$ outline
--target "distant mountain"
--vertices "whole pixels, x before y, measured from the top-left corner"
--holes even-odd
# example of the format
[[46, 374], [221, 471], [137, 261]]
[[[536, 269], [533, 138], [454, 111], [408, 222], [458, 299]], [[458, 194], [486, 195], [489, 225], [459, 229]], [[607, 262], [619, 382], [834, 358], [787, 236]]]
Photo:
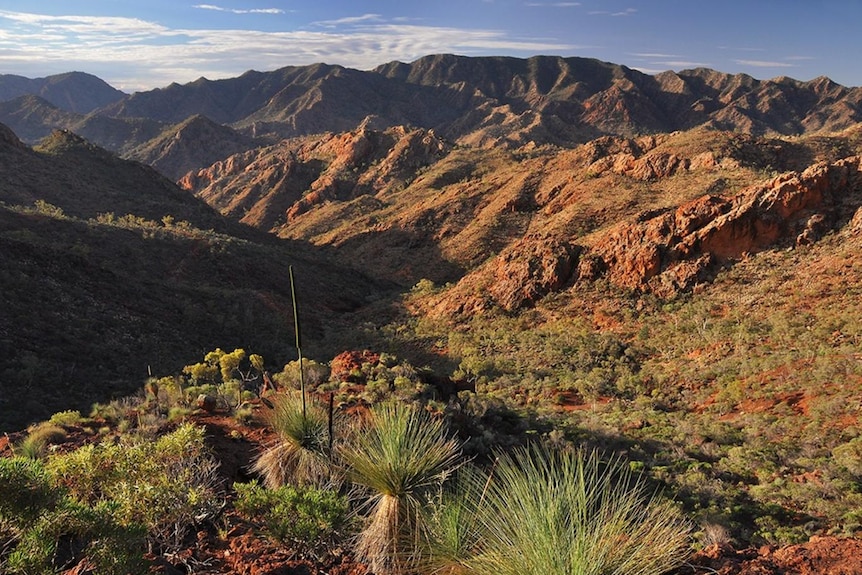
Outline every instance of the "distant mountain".
[[29, 143], [34, 143], [47, 136], [56, 129], [70, 129], [78, 124], [83, 117], [79, 114], [61, 109], [43, 98], [32, 94], [27, 94], [5, 101], [0, 102], [0, 122], [14, 131], [18, 138]]
[[260, 144], [250, 137], [243, 135], [228, 127], [220, 125], [203, 116], [196, 115], [176, 125], [171, 125], [159, 134], [127, 152], [124, 156], [150, 165], [173, 180], [177, 180], [187, 173], [202, 166], [207, 166], [236, 153], [256, 147]]
[[[251, 71], [235, 78], [212, 81], [202, 78], [193, 82], [129, 95], [113, 95], [105, 105], [85, 115], [67, 115], [63, 107], [42, 94], [40, 101], [31, 95], [0, 105], [0, 118], [30, 144], [56, 127], [70, 130], [123, 156], [152, 164], [173, 179], [227, 157], [231, 153], [306, 135], [348, 132], [371, 119], [376, 129], [404, 126], [431, 130], [449, 142], [467, 146], [516, 148], [549, 144], [569, 148], [603, 136], [633, 137], [703, 127], [763, 136], [813, 134], [842, 130], [862, 121], [862, 88], [846, 88], [822, 77], [805, 83], [784, 77], [761, 81], [743, 74], [732, 75], [702, 68], [651, 76], [622, 66], [592, 59], [543, 56], [527, 58], [433, 55], [408, 63], [392, 62], [369, 72], [322, 64], [288, 67], [269, 72]], [[9, 94], [17, 93], [26, 79], [6, 77]], [[72, 84], [75, 73], [56, 78], [50, 86]]]
[[31, 79], [15, 75], [0, 74], [0, 102], [14, 99], [24, 95], [37, 95], [59, 108], [74, 113], [85, 114], [124, 98], [126, 94], [114, 88], [96, 76], [81, 72], [71, 72], [35, 79]]
[[213, 81], [202, 78], [194, 82], [131, 95], [99, 112], [116, 117], [147, 117], [165, 122], [179, 122], [196, 113], [258, 137], [268, 133], [283, 137], [350, 130], [371, 115], [383, 126], [406, 125], [432, 129], [447, 139], [461, 144], [522, 146], [548, 143], [570, 147], [603, 135], [629, 136], [688, 129], [701, 125], [759, 135], [789, 135], [842, 129], [862, 120], [862, 88], [844, 88], [822, 77], [805, 83], [787, 78], [761, 81], [742, 74], [732, 75], [705, 69], [647, 75], [622, 66], [591, 59], [539, 56], [527, 59], [440, 55], [424, 57], [410, 64], [394, 62], [366, 72], [325, 65], [286, 68], [271, 72], [249, 72], [237, 78]]

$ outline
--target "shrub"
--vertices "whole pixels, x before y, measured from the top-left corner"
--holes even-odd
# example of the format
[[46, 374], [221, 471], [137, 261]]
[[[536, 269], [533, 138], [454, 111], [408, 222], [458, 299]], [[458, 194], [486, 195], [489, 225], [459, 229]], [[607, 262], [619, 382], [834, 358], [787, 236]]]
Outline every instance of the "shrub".
[[56, 504], [60, 496], [56, 489], [51, 485], [50, 478], [41, 462], [23, 457], [0, 458], [0, 519], [19, 518], [25, 521], [32, 521], [43, 509], [51, 507]]
[[356, 549], [357, 557], [369, 564], [373, 572], [382, 575], [402, 572], [416, 561], [421, 525], [420, 510], [451, 472], [457, 467], [460, 454], [459, 444], [453, 439], [449, 438], [441, 420], [432, 418], [428, 413], [411, 404], [380, 404], [371, 408], [367, 428], [356, 434], [355, 439], [342, 449], [341, 456], [353, 481], [373, 492], [368, 503], [369, 513], [366, 526], [359, 536]]
[[48, 470], [58, 484], [65, 486], [78, 501], [91, 504], [108, 501], [114, 506], [117, 518], [125, 525], [140, 523], [146, 527], [151, 545], [156, 544], [168, 549], [176, 549], [192, 526], [214, 516], [223, 506], [221, 486], [217, 473], [217, 463], [206, 451], [203, 428], [184, 423], [173, 432], [158, 438], [155, 442], [139, 440], [125, 444], [103, 443], [97, 446], [89, 445], [68, 454], [53, 456], [48, 463]]
[[319, 558], [323, 554], [329, 553], [342, 529], [347, 525], [348, 509], [347, 499], [334, 492], [311, 487], [284, 486], [274, 489], [266, 489], [255, 483], [235, 483], [234, 487], [237, 493], [236, 508], [246, 519], [261, 526], [269, 537], [280, 543], [286, 543], [300, 556], [312, 555]]
[[92, 507], [75, 501], [60, 487], [54, 485], [42, 462], [20, 458], [0, 459], [0, 525], [0, 569], [4, 573], [49, 573], [72, 566], [86, 556], [100, 574], [110, 575], [144, 571], [143, 560], [144, 531], [134, 525], [122, 525], [117, 519], [114, 506], [102, 504]]
[[78, 424], [82, 422], [83, 418], [79, 410], [68, 410], [53, 414], [49, 420], [51, 424], [62, 426], [66, 426]]

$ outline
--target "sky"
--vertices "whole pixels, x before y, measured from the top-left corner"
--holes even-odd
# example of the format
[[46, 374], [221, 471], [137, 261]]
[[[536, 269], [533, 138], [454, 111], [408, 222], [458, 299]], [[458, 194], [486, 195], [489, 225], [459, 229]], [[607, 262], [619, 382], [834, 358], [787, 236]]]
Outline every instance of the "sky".
[[728, 73], [745, 73], [762, 80], [785, 75], [802, 81], [825, 75], [844, 86], [862, 86], [862, 0], [590, 0], [568, 1], [518, 0], [77, 0], [0, 0], [0, 73], [36, 78], [75, 70], [89, 73], [128, 93], [206, 78], [213, 80], [238, 76], [249, 70], [265, 71], [320, 62], [367, 70], [391, 61], [411, 62], [425, 55], [447, 53], [471, 56], [515, 56], [552, 55], [594, 58], [623, 65], [648, 73], [706, 67]]

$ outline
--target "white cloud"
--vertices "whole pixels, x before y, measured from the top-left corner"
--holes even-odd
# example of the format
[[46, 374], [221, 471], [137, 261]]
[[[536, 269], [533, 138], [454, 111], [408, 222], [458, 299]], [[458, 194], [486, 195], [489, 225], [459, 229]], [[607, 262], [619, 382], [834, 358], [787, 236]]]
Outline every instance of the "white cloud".
[[641, 67], [633, 67], [632, 69], [636, 70], [645, 74], [651, 75], [655, 75], [666, 71], [666, 69], [651, 68]]
[[680, 56], [674, 54], [654, 53], [629, 53], [629, 55], [634, 56], [641, 58], [653, 59], [658, 58], [662, 59], [675, 58], [679, 58]]
[[662, 65], [667, 66], [674, 69], [685, 68], [711, 67], [711, 64], [702, 62], [682, 60], [670, 60], [668, 61], [662, 61], [650, 62], [651, 64], [656, 65]]
[[513, 38], [503, 31], [412, 25], [401, 22], [386, 22], [374, 14], [329, 21], [329, 25], [338, 27], [337, 31], [326, 28], [280, 32], [170, 28], [156, 23], [130, 18], [83, 16], [53, 16], [0, 10], [0, 48], [5, 72], [34, 77], [75, 70], [85, 71], [98, 75], [119, 89], [133, 91], [186, 82], [202, 76], [213, 79], [237, 76], [250, 69], [272, 70], [291, 65], [303, 65], [321, 62], [366, 70], [390, 61], [411, 61], [428, 54], [455, 53], [474, 56], [507, 53], [571, 53], [584, 48], [573, 44], [527, 38]]
[[366, 22], [379, 22], [383, 20], [380, 14], [365, 14], [360, 16], [339, 18], [341, 19], [320, 21], [313, 23], [313, 25], [325, 27], [334, 27], [346, 25], [360, 24]]
[[235, 14], [284, 14], [285, 10], [277, 8], [249, 9], [234, 9], [226, 8], [216, 5], [204, 4], [193, 5], [193, 8], [232, 13]]
[[742, 60], [736, 59], [735, 64], [753, 67], [762, 67], [764, 68], [781, 67], [785, 68], [790, 67], [795, 67], [795, 65], [787, 62], [775, 61], [749, 60]]
[[612, 11], [603, 11], [599, 10], [587, 12], [592, 15], [605, 15], [617, 17], [622, 16], [629, 16], [637, 12], [637, 8], [627, 8], [626, 10], [614, 12]]

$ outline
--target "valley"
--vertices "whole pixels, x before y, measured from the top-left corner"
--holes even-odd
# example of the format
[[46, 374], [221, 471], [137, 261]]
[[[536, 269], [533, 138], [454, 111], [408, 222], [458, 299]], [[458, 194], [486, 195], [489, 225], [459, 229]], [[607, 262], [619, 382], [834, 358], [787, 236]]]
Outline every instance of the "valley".
[[[615, 455], [676, 501], [691, 522], [698, 548], [803, 545], [828, 536], [857, 541], [862, 527], [860, 415], [862, 411], [862, 262], [862, 88], [846, 88], [824, 78], [803, 82], [783, 77], [766, 80], [702, 69], [648, 75], [615, 64], [580, 58], [472, 58], [438, 55], [363, 71], [319, 64], [178, 85], [127, 95], [105, 91], [96, 105], [93, 78], [73, 74], [54, 80], [81, 98], [71, 105], [39, 86], [17, 96], [0, 75], [0, 167], [0, 265], [4, 303], [0, 318], [0, 430], [20, 440], [23, 428], [65, 410], [80, 410], [141, 394], [146, 380], [183, 377], [183, 369], [212, 350], [243, 348], [262, 356], [275, 380], [292, 381], [295, 328], [288, 269], [295, 269], [306, 358], [319, 375], [312, 390], [349, 413], [390, 399], [421, 404], [451, 424], [468, 455], [480, 461], [533, 440], [565, 450], [588, 448]], [[257, 419], [236, 436], [264, 443]], [[749, 572], [785, 573], [765, 558]], [[706, 563], [722, 573], [739, 573], [737, 564]]]

